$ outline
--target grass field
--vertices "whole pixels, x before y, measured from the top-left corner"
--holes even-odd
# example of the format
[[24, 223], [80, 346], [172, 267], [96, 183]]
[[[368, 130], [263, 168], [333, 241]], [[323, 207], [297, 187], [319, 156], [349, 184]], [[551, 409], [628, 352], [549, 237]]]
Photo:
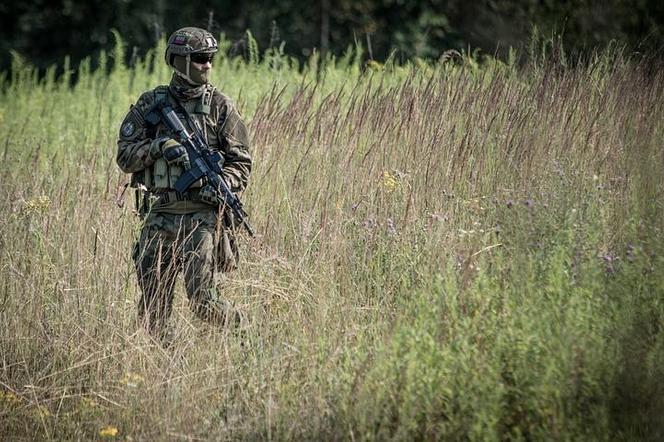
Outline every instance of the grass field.
[[302, 66], [275, 51], [248, 61], [220, 59], [214, 69], [214, 83], [237, 102], [250, 126], [255, 168], [244, 201], [259, 237], [241, 239], [242, 268], [221, 278], [220, 289], [251, 321], [243, 338], [199, 323], [187, 308], [182, 283], [178, 284], [173, 318], [177, 342], [168, 351], [153, 343], [136, 323], [137, 285], [129, 251], [140, 227], [130, 192], [120, 195], [128, 179], [115, 165], [117, 129], [128, 108], [142, 91], [168, 82], [171, 74], [161, 62], [162, 46], [130, 68], [121, 64], [122, 48], [94, 69], [82, 63], [72, 87], [68, 74], [56, 79], [53, 69], [41, 78], [17, 57], [13, 73], [0, 80], [0, 440], [414, 440], [662, 440], [664, 428], [664, 72], [655, 64], [611, 50], [574, 66], [550, 48], [523, 65], [464, 57], [436, 62], [370, 63], [365, 69], [355, 54], [322, 62], [314, 57]]

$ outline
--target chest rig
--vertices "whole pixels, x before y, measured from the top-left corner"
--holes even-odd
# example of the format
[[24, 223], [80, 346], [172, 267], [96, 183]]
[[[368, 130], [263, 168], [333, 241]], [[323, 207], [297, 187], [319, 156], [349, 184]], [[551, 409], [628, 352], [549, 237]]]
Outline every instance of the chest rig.
[[[198, 132], [209, 146], [214, 148], [217, 143], [214, 119], [210, 118], [213, 87], [208, 85], [200, 98], [182, 103], [169, 92], [168, 86], [160, 86], [154, 89], [155, 106], [164, 100], [170, 100], [178, 117], [189, 130]], [[171, 191], [179, 178], [185, 171], [180, 165], [169, 165], [164, 158], [158, 158], [152, 166], [143, 170], [143, 183], [148, 191], [159, 193]], [[160, 120], [156, 112], [150, 112], [145, 116], [147, 138], [154, 139], [173, 136]], [[202, 187], [203, 183], [199, 180], [190, 187], [194, 189]]]

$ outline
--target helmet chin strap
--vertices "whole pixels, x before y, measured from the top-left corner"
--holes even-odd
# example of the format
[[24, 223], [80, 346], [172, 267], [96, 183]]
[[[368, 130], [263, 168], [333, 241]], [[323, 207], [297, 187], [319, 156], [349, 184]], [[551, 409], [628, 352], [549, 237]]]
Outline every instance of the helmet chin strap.
[[201, 86], [195, 82], [191, 77], [191, 55], [187, 53], [186, 58], [185, 67], [185, 71], [184, 73], [182, 72], [174, 66], [173, 67], [174, 70], [178, 76], [179, 76], [192, 85], [197, 86]]

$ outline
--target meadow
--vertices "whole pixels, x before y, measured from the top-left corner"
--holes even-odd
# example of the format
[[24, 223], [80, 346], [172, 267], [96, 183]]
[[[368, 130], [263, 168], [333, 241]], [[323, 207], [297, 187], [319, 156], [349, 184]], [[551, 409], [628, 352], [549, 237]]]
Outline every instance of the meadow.
[[122, 192], [128, 178], [115, 164], [117, 134], [124, 114], [142, 91], [170, 81], [161, 46], [126, 66], [121, 43], [93, 69], [88, 59], [74, 73], [65, 60], [64, 76], [52, 69], [41, 76], [16, 54], [12, 73], [0, 78], [0, 440], [662, 440], [664, 434], [664, 75], [660, 64], [613, 47], [582, 62], [566, 59], [556, 46], [544, 42], [521, 63], [451, 54], [437, 61], [364, 62], [359, 48], [321, 61], [315, 54], [303, 65], [274, 49], [259, 55], [254, 48], [248, 60], [218, 57], [212, 83], [235, 100], [251, 131], [254, 171], [243, 200], [258, 237], [241, 236], [241, 268], [220, 277], [219, 288], [249, 319], [244, 335], [211, 328], [195, 319], [187, 307], [182, 282], [178, 282], [174, 314], [175, 344], [166, 350], [151, 340], [136, 322], [137, 285], [130, 253], [140, 227], [131, 191]]

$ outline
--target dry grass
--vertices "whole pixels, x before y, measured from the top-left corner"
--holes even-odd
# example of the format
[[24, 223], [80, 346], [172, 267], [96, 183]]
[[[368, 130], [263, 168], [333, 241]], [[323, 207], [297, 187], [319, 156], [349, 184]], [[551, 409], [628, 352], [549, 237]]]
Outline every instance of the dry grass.
[[661, 378], [664, 374], [662, 228], [664, 77], [653, 65], [608, 52], [587, 65], [572, 67], [534, 60], [519, 68], [491, 60], [479, 67], [474, 60], [439, 64], [377, 65], [363, 72], [350, 57], [296, 70], [286, 58], [254, 65], [224, 59], [215, 69], [218, 86], [236, 99], [250, 124], [254, 147], [255, 169], [245, 199], [259, 238], [242, 243], [242, 269], [219, 280], [223, 293], [245, 311], [252, 323], [243, 337], [201, 325], [188, 311], [180, 285], [174, 314], [176, 344], [168, 352], [151, 342], [135, 323], [136, 282], [129, 251], [139, 227], [129, 195], [119, 196], [126, 178], [115, 166], [115, 138], [121, 117], [140, 91], [168, 80], [165, 68], [149, 71], [149, 61], [130, 69], [119, 65], [109, 73], [83, 69], [72, 89], [50, 75], [38, 82], [26, 65], [1, 83], [0, 130], [3, 139], [0, 212], [0, 431], [5, 439], [223, 440], [228, 439], [656, 439], [664, 434]]

